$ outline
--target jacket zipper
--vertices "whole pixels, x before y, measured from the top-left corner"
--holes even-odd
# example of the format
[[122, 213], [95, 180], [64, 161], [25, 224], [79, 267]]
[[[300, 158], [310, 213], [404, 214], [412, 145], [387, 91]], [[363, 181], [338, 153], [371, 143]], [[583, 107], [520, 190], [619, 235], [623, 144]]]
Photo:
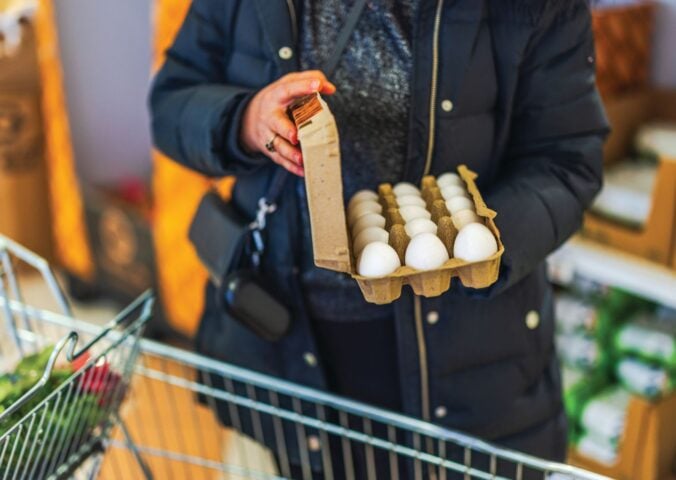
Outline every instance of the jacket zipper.
[[414, 295], [414, 311], [415, 325], [419, 358], [420, 377], [421, 399], [421, 411], [423, 420], [430, 421], [429, 389], [427, 351], [422, 316], [422, 311], [420, 296]]
[[435, 130], [437, 91], [437, 86], [439, 59], [439, 39], [441, 16], [444, 0], [438, 0], [435, 17], [433, 31], [432, 74], [430, 90], [429, 123], [428, 144], [427, 149], [426, 160], [423, 175], [428, 175], [430, 171], [435, 141]]
[[[432, 75], [430, 89], [429, 120], [429, 127], [428, 142], [425, 166], [423, 175], [429, 175], [434, 147], [435, 137], [435, 125], [437, 90], [437, 84], [439, 60], [439, 37], [442, 9], [444, 0], [438, 0], [434, 21], [433, 42]], [[429, 381], [428, 363], [426, 343], [422, 314], [421, 298], [416, 294], [414, 297], [414, 313], [415, 325], [419, 358], [420, 380], [421, 396], [421, 411], [423, 420], [430, 421]]]

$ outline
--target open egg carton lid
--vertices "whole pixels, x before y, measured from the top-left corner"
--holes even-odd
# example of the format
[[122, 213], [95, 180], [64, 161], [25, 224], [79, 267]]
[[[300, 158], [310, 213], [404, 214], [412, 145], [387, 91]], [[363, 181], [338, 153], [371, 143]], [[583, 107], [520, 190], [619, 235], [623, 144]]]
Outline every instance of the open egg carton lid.
[[311, 224], [314, 261], [318, 267], [350, 274], [358, 283], [367, 301], [380, 304], [390, 303], [400, 297], [403, 284], [410, 284], [416, 294], [428, 297], [438, 296], [449, 290], [452, 276], [459, 276], [464, 286], [475, 288], [486, 288], [497, 280], [501, 257], [505, 251], [494, 219], [497, 213], [487, 207], [476, 185], [476, 174], [463, 165], [458, 166], [458, 174], [465, 183], [479, 217], [496, 238], [498, 249], [490, 258], [476, 262], [468, 262], [452, 257], [436, 270], [422, 271], [403, 265], [390, 275], [380, 278], [367, 278], [357, 274], [347, 225], [343, 189], [338, 129], [335, 120], [326, 103], [318, 93], [300, 99], [290, 108], [291, 114], [298, 128], [298, 135], [304, 159], [305, 180]]

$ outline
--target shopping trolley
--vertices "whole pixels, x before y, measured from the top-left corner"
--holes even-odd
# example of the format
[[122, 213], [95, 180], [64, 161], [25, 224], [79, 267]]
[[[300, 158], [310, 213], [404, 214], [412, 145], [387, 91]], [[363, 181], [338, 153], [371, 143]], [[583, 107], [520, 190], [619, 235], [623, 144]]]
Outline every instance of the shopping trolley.
[[[390, 412], [211, 359], [176, 347], [143, 339], [138, 344], [140, 354], [131, 383], [108, 441], [104, 442], [105, 454], [99, 457], [96, 471], [100, 479], [299, 479], [439, 479], [503, 479], [598, 480], [606, 478], [568, 465], [550, 462], [517, 452], [500, 448], [470, 436], [402, 415]], [[56, 313], [41, 311], [40, 320], [54, 325], [66, 324], [84, 335], [96, 335], [97, 326]]]
[[[0, 235], [0, 313], [2, 328], [0, 332], [0, 479], [17, 479], [67, 478], [76, 475], [95, 476], [110, 434], [127, 391], [138, 353], [139, 340], [144, 326], [150, 315], [153, 300], [149, 293], [145, 293], [105, 326], [80, 330], [71, 315], [69, 306], [60, 290], [52, 271], [44, 260]], [[64, 315], [56, 316], [29, 306], [24, 301], [16, 270], [32, 267], [41, 273]]]

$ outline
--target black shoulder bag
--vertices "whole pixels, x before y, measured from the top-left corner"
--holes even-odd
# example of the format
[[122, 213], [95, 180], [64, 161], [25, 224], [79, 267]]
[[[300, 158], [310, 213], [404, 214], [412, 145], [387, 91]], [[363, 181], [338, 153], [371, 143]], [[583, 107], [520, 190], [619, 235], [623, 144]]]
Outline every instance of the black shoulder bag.
[[[247, 220], [231, 202], [225, 203], [216, 191], [209, 191], [201, 201], [190, 228], [189, 237], [201, 262], [208, 270], [212, 281], [217, 288], [217, 301], [230, 316], [266, 340], [277, 341], [285, 335], [291, 324], [291, 314], [283, 303], [272, 294], [273, 290], [260, 271], [260, 263], [265, 247], [265, 237], [266, 217], [274, 212], [289, 174], [285, 169], [280, 167], [275, 170], [265, 195], [259, 199], [256, 217], [252, 222]], [[328, 78], [332, 75], [365, 6], [367, 0], [357, 0], [349, 11], [345, 24], [339, 34], [334, 53], [325, 63], [322, 70]]]

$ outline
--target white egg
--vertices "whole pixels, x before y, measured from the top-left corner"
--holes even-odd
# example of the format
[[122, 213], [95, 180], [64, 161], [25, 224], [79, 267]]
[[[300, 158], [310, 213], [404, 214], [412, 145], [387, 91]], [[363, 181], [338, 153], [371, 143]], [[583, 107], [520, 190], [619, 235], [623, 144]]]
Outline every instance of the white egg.
[[474, 211], [467, 209], [462, 210], [458, 211], [454, 214], [452, 214], [451, 218], [455, 227], [460, 230], [469, 224], [478, 222], [481, 220], [478, 216]]
[[406, 182], [400, 182], [393, 187], [394, 194], [398, 197], [403, 196], [412, 195], [421, 196], [420, 190], [414, 185], [410, 183]]
[[419, 234], [424, 233], [430, 233], [437, 234], [437, 225], [432, 221], [426, 218], [416, 218], [408, 222], [407, 222], [405, 226], [405, 230], [408, 236], [412, 238]]
[[455, 185], [449, 185], [441, 189], [441, 195], [445, 200], [449, 200], [454, 197], [459, 196], [463, 196], [469, 198], [468, 192], [462, 187]]
[[406, 250], [405, 257], [405, 261], [406, 265], [419, 270], [432, 270], [441, 267], [449, 258], [448, 252], [439, 237], [432, 233], [422, 233], [412, 238]]
[[437, 178], [437, 184], [440, 189], [450, 185], [454, 185], [459, 186], [464, 188], [464, 183], [458, 174], [453, 173], [449, 172], [441, 175]]
[[369, 227], [362, 230], [355, 239], [353, 245], [355, 254], [357, 257], [368, 244], [378, 241], [387, 243], [389, 238], [388, 232], [384, 229], [380, 227]]
[[348, 208], [348, 223], [351, 227], [355, 222], [356, 220], [365, 215], [369, 213], [376, 213], [380, 214], [382, 211], [382, 205], [376, 201], [368, 200], [355, 204], [352, 208]]
[[356, 239], [359, 233], [366, 228], [375, 227], [384, 228], [386, 223], [385, 219], [382, 215], [375, 213], [368, 213], [357, 220], [352, 227], [352, 237]]
[[349, 201], [348, 205], [348, 209], [352, 209], [355, 204], [363, 202], [368, 200], [377, 201], [378, 197], [377, 193], [371, 190], [365, 189], [357, 192], [353, 195]]
[[424, 218], [431, 219], [431, 213], [423, 207], [410, 205], [409, 206], [401, 207], [399, 210], [400, 213], [405, 222], [409, 222], [417, 218]]
[[374, 242], [367, 244], [359, 256], [358, 265], [358, 272], [361, 276], [373, 278], [380, 277], [384, 277], [391, 274], [399, 268], [401, 264], [399, 257], [394, 249], [388, 244], [384, 242]]
[[467, 209], [475, 211], [475, 207], [473, 202], [469, 199], [465, 197], [459, 196], [454, 197], [446, 201], [446, 206], [448, 210], [452, 215], [462, 210]]
[[497, 242], [491, 231], [485, 226], [479, 223], [472, 223], [461, 229], [455, 240], [453, 252], [455, 257], [470, 262], [485, 260], [497, 252], [498, 249]]
[[410, 206], [416, 206], [425, 207], [426, 205], [425, 201], [419, 196], [415, 195], [402, 195], [404, 196], [396, 197], [396, 201], [399, 207]]

